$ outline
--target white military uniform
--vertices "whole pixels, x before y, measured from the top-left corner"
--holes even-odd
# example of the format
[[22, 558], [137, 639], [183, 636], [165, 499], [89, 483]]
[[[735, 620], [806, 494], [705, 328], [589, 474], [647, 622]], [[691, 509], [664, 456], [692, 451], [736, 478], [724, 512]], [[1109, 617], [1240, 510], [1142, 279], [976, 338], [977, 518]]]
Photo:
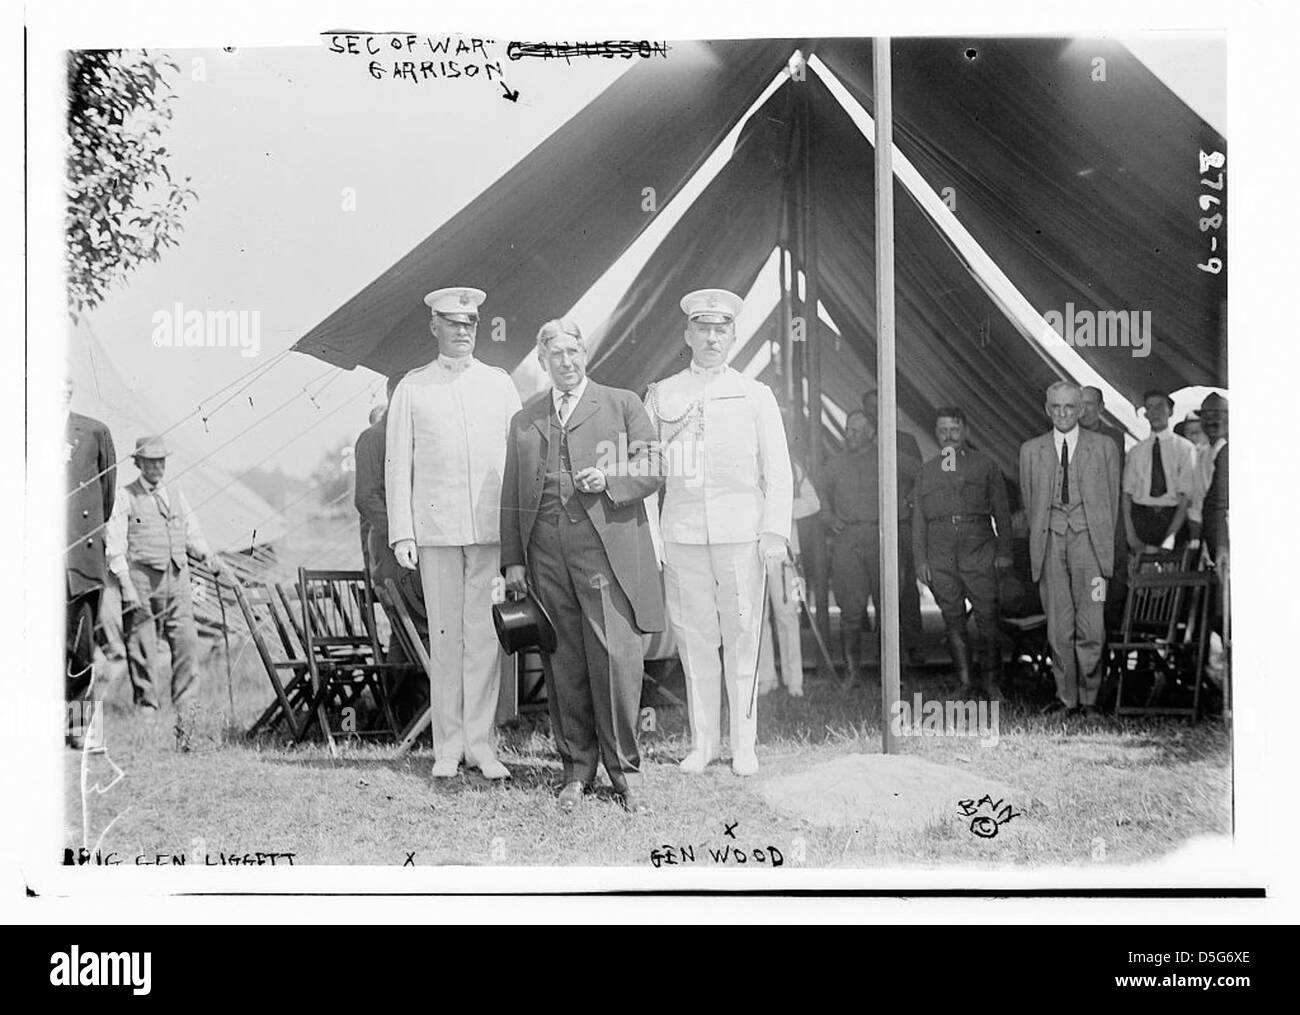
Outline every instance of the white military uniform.
[[405, 375], [394, 391], [387, 417], [385, 477], [390, 546], [407, 539], [416, 541], [430, 636], [432, 732], [435, 760], [495, 761], [492, 734], [500, 681], [498, 646], [491, 615], [493, 583], [499, 572], [499, 511], [509, 422], [522, 405], [508, 373], [469, 357], [459, 359], [442, 357]]
[[721, 681], [725, 679], [730, 710], [732, 755], [754, 751], [758, 710], [747, 716], [755, 678], [755, 662], [762, 615], [761, 592], [762, 570], [757, 541], [764, 532], [787, 539], [792, 526], [792, 475], [782, 420], [772, 390], [726, 366], [705, 368], [693, 363], [688, 369], [648, 387], [646, 405], [669, 464], [661, 520], [667, 613], [675, 634], [686, 677], [693, 748], [716, 758], [720, 745]]

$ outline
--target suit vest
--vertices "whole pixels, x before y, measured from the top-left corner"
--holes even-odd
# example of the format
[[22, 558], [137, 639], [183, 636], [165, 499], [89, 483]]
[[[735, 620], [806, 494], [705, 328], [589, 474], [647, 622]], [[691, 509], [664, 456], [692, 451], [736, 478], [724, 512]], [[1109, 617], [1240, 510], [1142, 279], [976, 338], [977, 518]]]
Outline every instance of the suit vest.
[[171, 490], [169, 513], [165, 516], [153, 492], [146, 490], [141, 480], [137, 479], [125, 488], [130, 499], [128, 522], [127, 556], [130, 563], [141, 563], [159, 570], [166, 570], [169, 560], [182, 570], [186, 565], [186, 528], [184, 516], [180, 509], [178, 491]]
[[545, 477], [537, 512], [537, 519], [556, 519], [562, 511], [571, 522], [579, 522], [586, 517], [584, 507], [577, 501], [568, 446], [568, 430], [561, 425], [553, 408], [549, 422], [550, 429], [548, 442]]
[[1068, 466], [1069, 476], [1070, 504], [1066, 505], [1061, 500], [1062, 474], [1054, 436], [1052, 445], [1058, 461], [1054, 470], [1054, 487], [1049, 518], [1049, 529], [1060, 536], [1068, 530], [1087, 531], [1087, 524], [1083, 501], [1083, 496], [1077, 466], [1077, 460], [1080, 444], [1076, 443], [1074, 454], [1070, 457]]

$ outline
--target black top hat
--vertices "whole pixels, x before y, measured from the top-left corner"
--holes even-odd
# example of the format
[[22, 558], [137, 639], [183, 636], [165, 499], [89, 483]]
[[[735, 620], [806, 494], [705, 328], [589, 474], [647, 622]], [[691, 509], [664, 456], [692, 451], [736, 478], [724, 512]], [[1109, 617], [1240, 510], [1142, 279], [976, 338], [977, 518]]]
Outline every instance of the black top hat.
[[557, 648], [557, 636], [552, 620], [538, 598], [529, 590], [522, 598], [493, 605], [492, 610], [494, 624], [499, 642], [506, 653], [512, 655], [521, 649], [535, 647], [550, 655]]

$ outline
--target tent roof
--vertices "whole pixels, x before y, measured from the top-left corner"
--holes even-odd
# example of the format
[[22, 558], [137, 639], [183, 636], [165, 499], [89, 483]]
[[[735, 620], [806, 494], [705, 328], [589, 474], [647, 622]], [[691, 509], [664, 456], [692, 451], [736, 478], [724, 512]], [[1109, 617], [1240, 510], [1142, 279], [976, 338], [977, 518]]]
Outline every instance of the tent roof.
[[[1200, 185], [1198, 151], [1226, 151], [1225, 141], [1123, 46], [1111, 40], [1023, 39], [903, 39], [893, 42], [895, 142], [937, 192], [951, 186], [957, 216], [1039, 312], [1076, 308], [1150, 311], [1155, 336], [1149, 357], [1136, 357], [1126, 348], [1078, 349], [1106, 379], [1136, 403], [1147, 387], [1226, 383], [1226, 270], [1217, 276], [1196, 269], [1211, 253], [1196, 196], [1214, 193]], [[815, 52], [865, 107], [871, 109], [871, 44], [858, 40], [820, 42]], [[1218, 231], [1218, 255], [1227, 264], [1225, 231]], [[1104, 60], [1105, 80], [1094, 80], [1094, 60]]]

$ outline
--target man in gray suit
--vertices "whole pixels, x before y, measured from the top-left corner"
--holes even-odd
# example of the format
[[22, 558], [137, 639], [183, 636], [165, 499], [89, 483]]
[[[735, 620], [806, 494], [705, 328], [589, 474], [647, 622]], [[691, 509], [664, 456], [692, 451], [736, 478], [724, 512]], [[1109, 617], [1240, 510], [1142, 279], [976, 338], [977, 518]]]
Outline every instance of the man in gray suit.
[[644, 664], [642, 634], [664, 630], [664, 607], [659, 569], [644, 501], [665, 483], [651, 423], [640, 400], [630, 391], [603, 386], [586, 378], [586, 345], [577, 326], [566, 319], [543, 324], [537, 339], [538, 356], [554, 387], [526, 404], [510, 423], [501, 504], [501, 563], [508, 594], [522, 596], [529, 583], [555, 623], [557, 651], [542, 656], [553, 736], [565, 770], [559, 806], [571, 812], [590, 789], [602, 759], [615, 793], [630, 812], [650, 809], [641, 789], [637, 726]]
[[1101, 677], [1100, 666], [1105, 639], [1104, 611], [1109, 580], [1113, 574], [1115, 537], [1120, 485], [1119, 455], [1113, 440], [1079, 426], [1082, 392], [1073, 382], [1060, 381], [1048, 387], [1045, 408], [1053, 430], [1022, 443], [1019, 458], [1020, 489], [1028, 521], [1032, 575], [1039, 584], [1046, 615], [1058, 695], [1047, 711], [1079, 711], [1092, 716]]

